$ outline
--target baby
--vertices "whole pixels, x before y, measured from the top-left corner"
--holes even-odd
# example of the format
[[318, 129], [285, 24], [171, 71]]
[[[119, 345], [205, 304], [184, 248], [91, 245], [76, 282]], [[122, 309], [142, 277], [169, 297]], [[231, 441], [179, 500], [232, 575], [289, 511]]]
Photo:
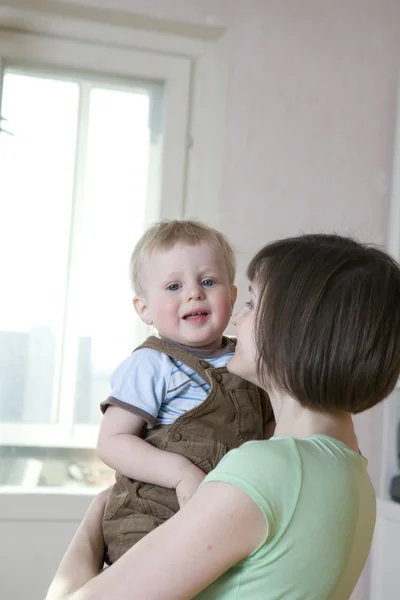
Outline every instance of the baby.
[[235, 351], [235, 339], [223, 336], [230, 319], [236, 298], [234, 253], [224, 236], [213, 229], [195, 221], [163, 221], [147, 230], [136, 245], [131, 260], [131, 273], [135, 296], [133, 302], [136, 312], [146, 324], [155, 328], [158, 336], [151, 336], [118, 367], [111, 377], [111, 396], [102, 403], [103, 417], [98, 440], [98, 455], [104, 462], [117, 471], [116, 482], [110, 493], [103, 520], [103, 532], [107, 551], [106, 560], [110, 565], [147, 533], [172, 516], [194, 493], [205, 476], [229, 450], [247, 441], [267, 438], [274, 424], [272, 410], [266, 392], [226, 370], [226, 364]]

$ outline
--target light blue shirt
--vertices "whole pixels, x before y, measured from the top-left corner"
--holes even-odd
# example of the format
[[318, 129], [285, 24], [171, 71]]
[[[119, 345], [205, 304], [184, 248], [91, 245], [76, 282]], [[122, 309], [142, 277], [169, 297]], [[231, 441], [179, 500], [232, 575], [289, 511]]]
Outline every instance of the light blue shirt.
[[[199, 376], [193, 369], [182, 362], [174, 359], [163, 353], [153, 349], [143, 348], [134, 352], [118, 366], [111, 377], [111, 397], [121, 403], [127, 404], [126, 408], [132, 412], [136, 412], [145, 418], [149, 426], [171, 424], [181, 415], [202, 403], [207, 397], [210, 391], [210, 385]], [[225, 367], [229, 359], [233, 356], [233, 352], [207, 358], [202, 351], [202, 358], [211, 364], [214, 368]]]

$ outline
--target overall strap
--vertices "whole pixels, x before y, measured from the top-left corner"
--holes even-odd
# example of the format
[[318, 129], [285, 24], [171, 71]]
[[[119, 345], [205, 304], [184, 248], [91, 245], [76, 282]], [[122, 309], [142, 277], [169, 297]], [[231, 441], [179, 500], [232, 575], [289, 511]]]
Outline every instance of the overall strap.
[[[139, 346], [134, 351], [145, 348], [153, 349], [168, 355], [168, 356], [185, 364], [191, 368], [201, 377], [206, 380], [207, 379], [206, 370], [213, 366], [205, 360], [202, 360], [193, 353], [179, 345], [159, 337], [154, 336], [150, 336]], [[235, 338], [229, 338], [224, 336], [223, 341], [225, 345], [231, 342], [235, 343], [236, 342]]]

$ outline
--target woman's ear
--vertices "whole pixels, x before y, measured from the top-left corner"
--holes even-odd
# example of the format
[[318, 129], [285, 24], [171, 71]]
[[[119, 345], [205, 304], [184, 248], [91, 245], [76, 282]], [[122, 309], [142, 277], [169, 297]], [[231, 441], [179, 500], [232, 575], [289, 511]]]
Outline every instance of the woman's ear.
[[151, 318], [147, 304], [144, 298], [136, 295], [133, 299], [133, 305], [136, 312], [141, 319], [144, 323], [150, 326], [153, 324], [153, 320]]

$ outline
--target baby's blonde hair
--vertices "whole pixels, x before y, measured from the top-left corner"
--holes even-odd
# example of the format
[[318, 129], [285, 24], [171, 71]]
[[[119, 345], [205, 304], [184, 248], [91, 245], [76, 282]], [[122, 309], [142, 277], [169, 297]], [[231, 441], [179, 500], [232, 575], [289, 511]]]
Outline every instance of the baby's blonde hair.
[[133, 289], [136, 294], [141, 294], [143, 290], [143, 266], [145, 261], [155, 252], [162, 250], [171, 250], [176, 243], [181, 242], [193, 246], [202, 243], [208, 244], [214, 251], [221, 253], [226, 265], [230, 285], [233, 285], [235, 279], [236, 265], [235, 255], [230, 245], [224, 235], [216, 230], [200, 222], [193, 220], [164, 220], [154, 224], [144, 232], [134, 248], [130, 261], [130, 276]]

